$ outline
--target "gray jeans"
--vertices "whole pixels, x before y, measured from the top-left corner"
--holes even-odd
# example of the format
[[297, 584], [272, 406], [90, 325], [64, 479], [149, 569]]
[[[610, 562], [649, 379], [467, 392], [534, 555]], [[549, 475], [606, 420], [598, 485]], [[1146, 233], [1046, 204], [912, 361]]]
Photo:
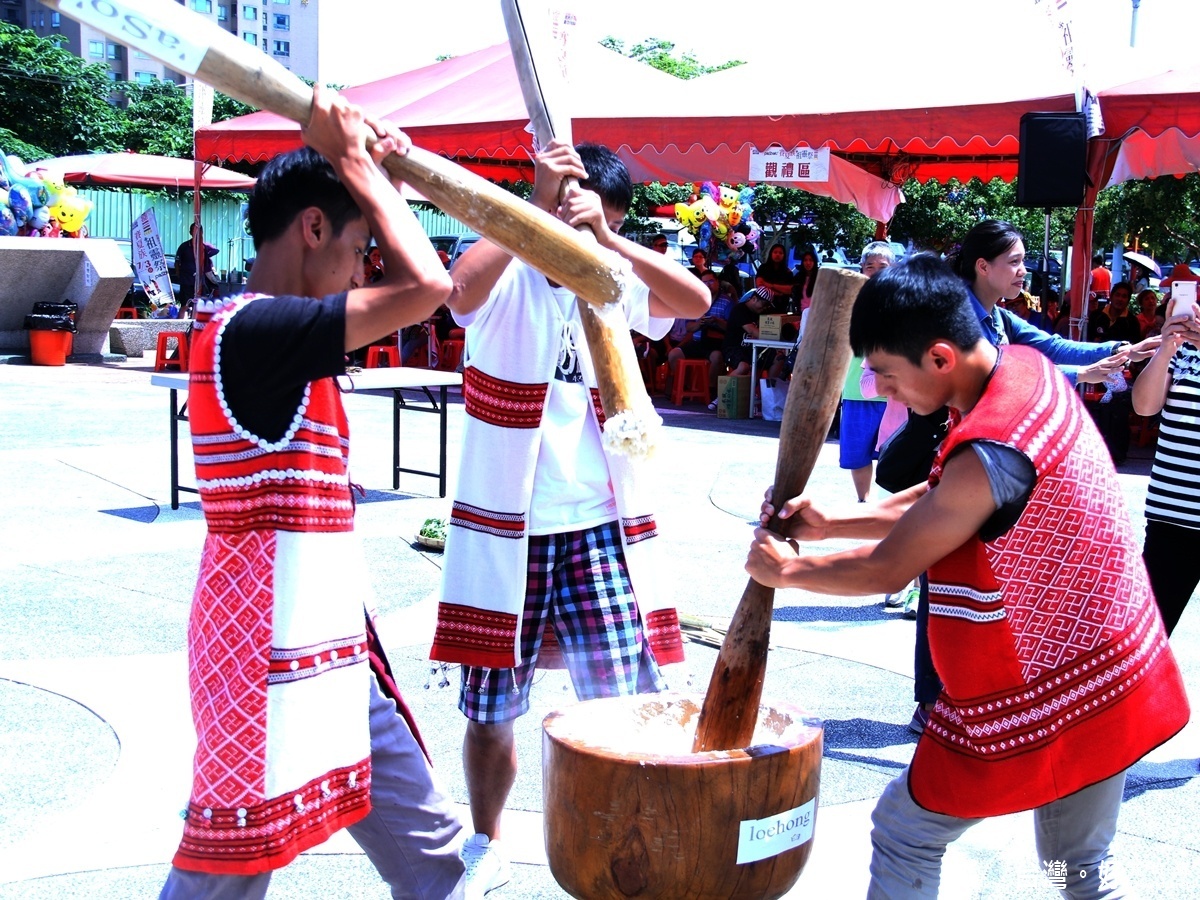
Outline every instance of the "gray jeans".
[[[1117, 900], [1133, 896], [1110, 852], [1125, 782], [1125, 771], [1113, 777], [1034, 810], [1038, 864], [1048, 876], [1062, 874], [1062, 880], [1051, 882], [1073, 900]], [[918, 806], [909, 795], [907, 768], [886, 787], [873, 812], [871, 879], [867, 900], [913, 900], [938, 897], [941, 865], [946, 846], [982, 819], [963, 819], [931, 812]]]
[[[371, 797], [372, 812], [347, 829], [377, 869], [396, 900], [437, 900], [462, 897], [464, 868], [457, 851], [456, 839], [462, 826], [432, 776], [427, 760], [392, 700], [381, 693], [375, 678], [371, 678], [370, 724], [372, 772]], [[172, 867], [159, 900], [258, 900], [265, 897], [272, 873], [268, 872], [253, 876], [220, 875], [187, 871]]]

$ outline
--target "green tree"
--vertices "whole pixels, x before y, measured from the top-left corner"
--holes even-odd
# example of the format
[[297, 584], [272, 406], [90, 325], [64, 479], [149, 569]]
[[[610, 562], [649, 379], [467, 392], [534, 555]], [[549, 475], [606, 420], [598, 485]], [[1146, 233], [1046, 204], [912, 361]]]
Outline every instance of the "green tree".
[[[911, 179], [902, 186], [907, 201], [898, 207], [889, 229], [893, 240], [912, 243], [917, 248], [945, 252], [953, 248], [974, 225], [987, 217], [1008, 220], [1024, 234], [1028, 253], [1041, 252], [1045, 227], [1045, 211], [1016, 206], [1016, 186], [996, 178], [986, 183], [974, 178], [964, 184], [954, 179], [944, 184], [931, 181], [923, 184]], [[1050, 241], [1052, 249], [1063, 247], [1073, 232], [1075, 211], [1071, 209], [1054, 209], [1051, 218]]]
[[764, 230], [759, 249], [765, 250], [771, 243], [782, 240], [794, 247], [817, 246], [829, 250], [836, 247], [846, 248], [852, 254], [873, 237], [875, 226], [873, 222], [850, 205], [801, 190], [764, 184], [755, 187], [753, 204], [755, 219]]
[[183, 88], [169, 81], [156, 81], [146, 84], [128, 84], [124, 90], [127, 103], [125, 110], [125, 146], [129, 151], [176, 157], [191, 158], [193, 149], [192, 130], [192, 99]]
[[686, 80], [702, 75], [735, 67], [744, 64], [744, 60], [728, 61], [716, 66], [709, 66], [701, 64], [692, 52], [686, 50], [679, 56], [674, 56], [675, 44], [669, 41], [652, 37], [636, 44], [626, 52], [624, 42], [609, 35], [600, 41], [602, 46], [679, 78]]
[[110, 101], [114, 86], [107, 66], [100, 63], [88, 64], [61, 47], [62, 38], [44, 38], [8, 23], [0, 23], [0, 120], [11, 137], [37, 152], [32, 156], [55, 156], [120, 149], [123, 129], [122, 115]]
[[1117, 244], [1138, 248], [1160, 261], [1180, 261], [1200, 257], [1200, 174], [1192, 173], [1181, 178], [1161, 177], [1156, 179], [1125, 183], [1102, 190], [1097, 198], [1094, 227], [1094, 244], [1098, 247], [1110, 247]]

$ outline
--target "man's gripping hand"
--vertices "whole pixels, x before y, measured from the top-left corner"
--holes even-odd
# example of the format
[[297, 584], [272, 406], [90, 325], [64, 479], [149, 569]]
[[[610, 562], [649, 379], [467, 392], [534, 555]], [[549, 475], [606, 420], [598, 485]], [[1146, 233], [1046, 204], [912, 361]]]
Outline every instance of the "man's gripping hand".
[[[341, 175], [347, 166], [355, 163], [377, 165], [388, 155], [395, 153], [403, 156], [411, 146], [411, 141], [391, 123], [367, 116], [361, 108], [352, 104], [336, 92], [314, 85], [312, 109], [309, 122], [301, 128], [302, 140], [328, 160]], [[366, 150], [367, 133], [373, 133], [376, 140], [370, 151]]]
[[557, 215], [564, 178], [573, 178], [583, 180], [588, 177], [577, 151], [569, 143], [556, 139], [549, 144], [547, 148], [535, 156], [535, 180], [530, 202], [539, 208]]
[[777, 511], [773, 501], [773, 485], [765, 491], [765, 498], [760, 511], [760, 521], [765, 529], [773, 516], [777, 514], [781, 521], [779, 528], [783, 537], [798, 541], [820, 541], [826, 539], [831, 522], [830, 517], [819, 507], [815, 505], [810, 497], [804, 495], [789, 499]]

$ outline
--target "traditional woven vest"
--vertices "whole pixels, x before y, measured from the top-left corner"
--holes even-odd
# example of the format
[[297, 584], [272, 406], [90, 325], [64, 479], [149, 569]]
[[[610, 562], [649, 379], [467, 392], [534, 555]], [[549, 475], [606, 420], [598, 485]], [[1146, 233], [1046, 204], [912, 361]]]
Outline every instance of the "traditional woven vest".
[[369, 812], [371, 773], [368, 709], [369, 648], [362, 607], [365, 582], [349, 564], [357, 548], [347, 470], [348, 428], [333, 379], [311, 382], [285, 435], [274, 443], [256, 437], [234, 420], [223, 393], [220, 375], [221, 336], [227, 321], [254, 298], [225, 301], [215, 312], [199, 314], [192, 347], [189, 409], [198, 484], [208, 528], [188, 629], [191, 696], [197, 739], [192, 791], [174, 864], [181, 869], [246, 876], [278, 868]]
[[191, 351], [189, 411], [199, 494], [210, 533], [234, 533], [263, 527], [294, 531], [350, 531], [353, 527], [353, 507], [347, 472], [349, 440], [347, 422], [334, 379], [322, 379], [307, 386], [299, 407], [284, 436], [274, 443], [256, 438], [231, 418], [218, 375], [221, 333], [228, 317], [249, 300], [228, 303], [214, 314], [198, 313]]
[[1038, 807], [1117, 774], [1181, 729], [1189, 717], [1185, 691], [1150, 590], [1112, 463], [1094, 424], [1065, 380], [1039, 352], [1026, 347], [1004, 347], [998, 366], [977, 405], [963, 418], [955, 417], [929, 480], [936, 490], [945, 460], [972, 440], [1013, 446], [1033, 462], [1037, 476], [1032, 495], [1015, 525], [993, 541], [970, 540], [930, 568], [929, 640], [935, 666], [945, 686], [917, 748], [910, 771], [911, 796], [925, 809], [960, 817], [984, 817]]

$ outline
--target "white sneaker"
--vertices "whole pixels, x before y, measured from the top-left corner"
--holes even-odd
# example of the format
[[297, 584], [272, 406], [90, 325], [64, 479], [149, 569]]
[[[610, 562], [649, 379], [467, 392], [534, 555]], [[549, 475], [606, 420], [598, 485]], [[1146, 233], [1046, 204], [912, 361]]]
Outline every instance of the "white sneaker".
[[466, 900], [481, 900], [489, 892], [507, 883], [511, 877], [511, 870], [507, 861], [501, 853], [499, 841], [489, 841], [487, 834], [477, 833], [470, 837], [463, 843], [460, 854], [466, 868], [466, 875], [464, 896]]

